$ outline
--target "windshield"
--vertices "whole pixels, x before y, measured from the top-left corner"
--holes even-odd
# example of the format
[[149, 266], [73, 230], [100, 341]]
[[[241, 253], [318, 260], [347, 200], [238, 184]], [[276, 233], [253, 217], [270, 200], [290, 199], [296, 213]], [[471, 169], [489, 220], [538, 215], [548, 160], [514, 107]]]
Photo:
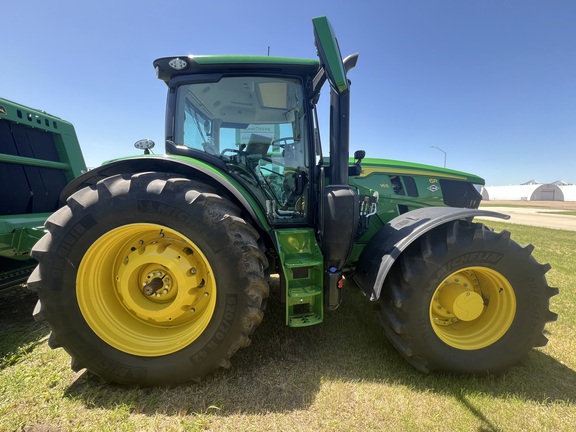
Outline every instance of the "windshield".
[[307, 182], [309, 167], [306, 112], [302, 84], [299, 79], [273, 77], [244, 76], [240, 77], [224, 77], [218, 81], [183, 85], [178, 88], [175, 124], [175, 143], [219, 157], [227, 164], [230, 173], [242, 182], [262, 204], [271, 222], [276, 223], [302, 221], [306, 219]]

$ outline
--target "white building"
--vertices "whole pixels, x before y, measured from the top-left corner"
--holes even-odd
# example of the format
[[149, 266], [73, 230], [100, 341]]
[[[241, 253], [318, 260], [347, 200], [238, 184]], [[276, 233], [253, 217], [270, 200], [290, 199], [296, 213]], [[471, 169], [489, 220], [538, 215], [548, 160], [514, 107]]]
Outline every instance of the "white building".
[[563, 194], [564, 201], [576, 201], [576, 185], [561, 185], [559, 186]]
[[535, 201], [576, 201], [576, 185], [569, 185], [560, 181], [548, 184], [542, 184], [532, 180], [521, 185], [499, 186], [484, 186], [481, 191], [483, 200], [512, 200]]

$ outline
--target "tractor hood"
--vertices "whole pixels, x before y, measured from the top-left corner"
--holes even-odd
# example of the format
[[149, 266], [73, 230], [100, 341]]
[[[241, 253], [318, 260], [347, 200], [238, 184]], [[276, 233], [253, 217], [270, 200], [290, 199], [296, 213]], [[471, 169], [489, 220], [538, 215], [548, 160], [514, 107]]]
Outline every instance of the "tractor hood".
[[[420, 175], [432, 177], [446, 178], [463, 181], [467, 181], [474, 184], [485, 185], [485, 180], [477, 175], [455, 170], [448, 169], [430, 165], [413, 163], [395, 160], [374, 158], [366, 158], [362, 160], [362, 169], [361, 174], [357, 177], [365, 177], [373, 173], [384, 172], [384, 173], [407, 174]], [[349, 161], [353, 164], [353, 159]]]
[[[401, 213], [425, 206], [445, 206], [463, 208], [478, 208], [482, 199], [481, 188], [485, 183], [484, 179], [478, 176], [464, 172], [427, 165], [392, 160], [367, 158], [362, 161], [361, 170], [357, 170], [349, 179], [350, 184], [359, 188], [362, 194], [377, 192], [382, 206], [390, 205], [394, 210], [390, 214]], [[382, 216], [383, 220], [388, 218]]]

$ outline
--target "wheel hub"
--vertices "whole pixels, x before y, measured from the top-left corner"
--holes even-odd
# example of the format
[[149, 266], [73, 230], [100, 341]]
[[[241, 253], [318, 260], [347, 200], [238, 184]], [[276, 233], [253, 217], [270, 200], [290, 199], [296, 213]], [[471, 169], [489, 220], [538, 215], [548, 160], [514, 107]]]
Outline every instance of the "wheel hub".
[[204, 280], [199, 272], [193, 273], [189, 270], [197, 266], [197, 259], [193, 253], [188, 254], [182, 253], [186, 246], [178, 239], [165, 237], [160, 240], [154, 240], [130, 251], [123, 260], [118, 269], [116, 278], [119, 297], [127, 309], [135, 316], [142, 320], [159, 325], [171, 326], [180, 324], [192, 318], [190, 315], [207, 304], [209, 294], [205, 289]]
[[464, 321], [471, 321], [477, 319], [482, 313], [484, 309], [484, 302], [481, 295], [474, 291], [468, 277], [463, 282], [462, 277], [446, 280], [442, 288], [438, 289], [438, 304], [445, 310], [447, 315], [453, 315], [456, 319]]
[[506, 333], [513, 321], [516, 311], [516, 298], [513, 288], [504, 275], [490, 268], [478, 266], [461, 269], [451, 274], [435, 289], [430, 305], [430, 320], [433, 330], [440, 339], [449, 345], [457, 349], [470, 350], [483, 348], [496, 342]]
[[[150, 282], [144, 282], [143, 290], [142, 290], [145, 295], [150, 296], [155, 295], [164, 285], [164, 280], [160, 277], [153, 277], [157, 273], [154, 272], [149, 275], [148, 274], [147, 278]], [[168, 286], [166, 286], [162, 293], [165, 294], [168, 292]], [[156, 294], [159, 296], [162, 294]]]

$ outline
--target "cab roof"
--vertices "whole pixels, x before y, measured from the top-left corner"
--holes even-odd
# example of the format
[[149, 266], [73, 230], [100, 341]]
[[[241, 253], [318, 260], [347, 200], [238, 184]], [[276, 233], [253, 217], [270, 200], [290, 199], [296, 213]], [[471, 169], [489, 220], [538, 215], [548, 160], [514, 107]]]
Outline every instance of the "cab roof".
[[293, 75], [305, 77], [317, 74], [320, 67], [318, 60], [281, 57], [261, 56], [219, 55], [204, 55], [196, 56], [190, 55], [159, 58], [153, 62], [158, 78], [167, 83], [174, 77], [193, 74], [228, 73], [242, 74], [247, 73], [267, 73]]

